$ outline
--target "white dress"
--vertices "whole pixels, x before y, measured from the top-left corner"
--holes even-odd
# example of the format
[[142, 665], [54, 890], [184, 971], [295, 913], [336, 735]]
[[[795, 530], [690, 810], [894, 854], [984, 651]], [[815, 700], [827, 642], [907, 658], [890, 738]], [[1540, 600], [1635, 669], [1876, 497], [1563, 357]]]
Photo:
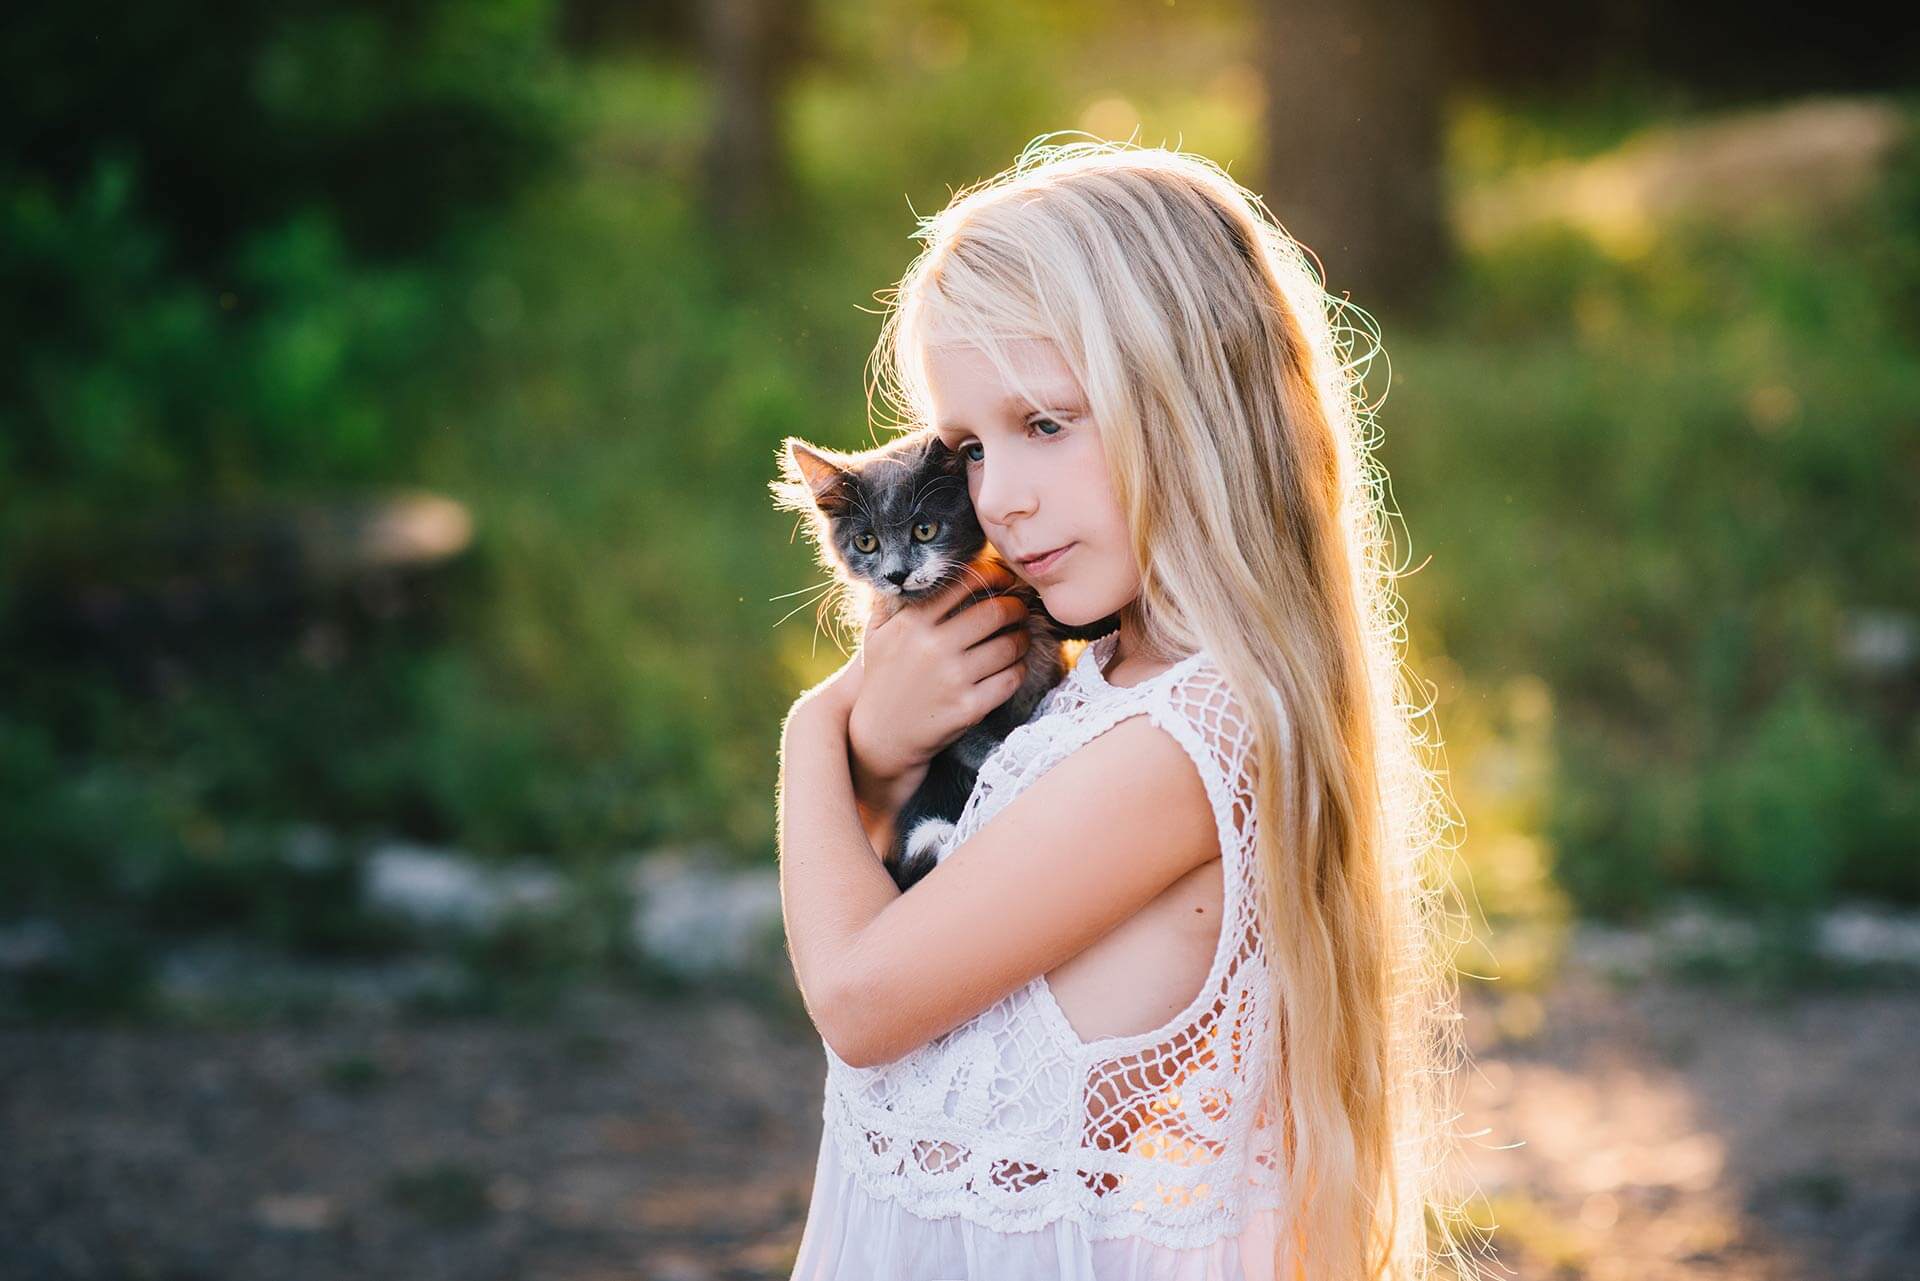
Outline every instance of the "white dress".
[[1253, 727], [1205, 650], [1134, 686], [1110, 686], [1103, 677], [1116, 637], [1111, 634], [1084, 650], [1074, 668], [985, 762], [942, 857], [969, 838], [1050, 767], [1116, 723], [1143, 714], [1170, 733], [1193, 760], [1213, 805], [1223, 859], [1223, 914], [1210, 973], [1186, 1009], [1156, 1030], [1082, 1040], [1040, 975], [971, 1019], [897, 1060], [865, 1069], [849, 1066], [827, 1046], [824, 1130], [794, 1281], [1273, 1281], [1285, 1169], [1278, 1128], [1263, 1103], [1271, 1076], [1274, 1017], [1256, 905], [1255, 811], [1249, 778]]

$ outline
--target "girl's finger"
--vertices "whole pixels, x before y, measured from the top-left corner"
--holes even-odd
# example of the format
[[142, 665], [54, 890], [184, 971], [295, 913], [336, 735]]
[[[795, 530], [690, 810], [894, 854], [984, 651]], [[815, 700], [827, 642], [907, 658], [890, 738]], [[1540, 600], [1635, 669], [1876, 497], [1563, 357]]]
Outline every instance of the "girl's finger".
[[973, 687], [976, 702], [972, 710], [976, 722], [1010, 699], [1018, 689], [1025, 676], [1023, 668], [1017, 665], [1005, 669], [976, 683]]
[[1024, 601], [1012, 595], [1000, 594], [974, 603], [957, 614], [950, 624], [963, 647], [970, 647], [1027, 616], [1028, 609]]
[[924, 602], [922, 607], [927, 611], [929, 616], [943, 622], [963, 607], [970, 595], [986, 590], [980, 575], [972, 569], [965, 571]]
[[862, 634], [868, 635], [895, 616], [900, 611], [896, 598], [875, 593], [871, 599], [867, 616]]
[[1019, 581], [1018, 577], [1007, 563], [997, 557], [989, 557], [978, 564], [977, 568], [981, 575], [997, 585], [1003, 587], [1010, 586]]
[[964, 670], [969, 681], [976, 683], [993, 674], [1017, 664], [1026, 647], [1027, 638], [1024, 628], [999, 635], [970, 648], [964, 656]]
[[1018, 581], [996, 560], [990, 557], [981, 557], [972, 561], [961, 575], [961, 582], [976, 595], [1002, 591]]
[[1019, 579], [993, 556], [978, 558], [964, 568], [961, 574], [927, 602], [933, 616], [943, 623], [966, 607], [969, 597], [982, 597], [1003, 592], [1017, 584]]

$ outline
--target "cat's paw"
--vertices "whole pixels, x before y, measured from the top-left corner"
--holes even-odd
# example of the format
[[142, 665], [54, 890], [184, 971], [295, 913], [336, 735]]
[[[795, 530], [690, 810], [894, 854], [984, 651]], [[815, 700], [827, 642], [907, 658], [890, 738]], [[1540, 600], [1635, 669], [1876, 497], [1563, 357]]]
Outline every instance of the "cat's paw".
[[923, 856], [935, 863], [939, 860], [948, 840], [956, 829], [956, 825], [950, 821], [934, 818], [926, 818], [915, 824], [908, 836], [902, 857], [902, 865], [916, 865]]

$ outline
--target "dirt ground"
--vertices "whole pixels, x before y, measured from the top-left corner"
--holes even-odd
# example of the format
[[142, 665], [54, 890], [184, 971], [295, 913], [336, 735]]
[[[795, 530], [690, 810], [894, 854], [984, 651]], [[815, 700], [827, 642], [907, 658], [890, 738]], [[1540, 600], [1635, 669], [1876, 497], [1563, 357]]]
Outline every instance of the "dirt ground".
[[[679, 1000], [585, 992], [549, 1025], [334, 1017], [315, 1024], [228, 1029], [11, 1028], [0, 1031], [0, 1276], [21, 1281], [85, 1278], [234, 1279], [408, 1278], [412, 1281], [709, 1281], [785, 1278], [799, 1240], [819, 1137], [823, 1058], [807, 1025], [735, 996]], [[1894, 1281], [1920, 1272], [1920, 996], [1890, 987], [1759, 1001], [1726, 988], [1655, 981], [1623, 987], [1576, 969], [1545, 998], [1471, 999], [1468, 1026], [1476, 1060], [1461, 1130], [1474, 1133], [1470, 1164], [1500, 1253], [1488, 1276], [1695, 1281], [1728, 1278]]]

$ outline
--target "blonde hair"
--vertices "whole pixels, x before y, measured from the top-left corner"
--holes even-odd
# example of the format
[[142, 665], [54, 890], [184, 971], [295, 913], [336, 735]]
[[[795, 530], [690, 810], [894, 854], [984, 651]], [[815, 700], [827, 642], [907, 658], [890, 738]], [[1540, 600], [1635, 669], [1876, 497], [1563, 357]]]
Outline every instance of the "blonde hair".
[[1460, 1212], [1442, 1193], [1453, 1151], [1449, 1087], [1463, 1058], [1451, 954], [1442, 952], [1440, 877], [1429, 874], [1451, 806], [1418, 727], [1432, 706], [1413, 704], [1385, 507], [1386, 477], [1371, 455], [1379, 437], [1359, 382], [1378, 341], [1356, 360], [1343, 313], [1364, 314], [1326, 293], [1303, 252], [1254, 197], [1209, 160], [1174, 150], [1042, 136], [1005, 172], [962, 191], [914, 233], [925, 245], [893, 291], [868, 381], [913, 429], [930, 421], [923, 356], [930, 329], [986, 351], [1016, 388], [1021, 383], [1001, 344], [1041, 338], [1053, 342], [1090, 398], [1117, 497], [1126, 513], [1143, 588], [1126, 609], [1145, 653], [1170, 658], [1207, 648], [1256, 724], [1262, 913], [1279, 1021], [1271, 1114], [1283, 1117], [1293, 1164], [1291, 1221], [1277, 1275], [1332, 1281], [1428, 1276], [1439, 1254], [1464, 1263], [1450, 1231]]

